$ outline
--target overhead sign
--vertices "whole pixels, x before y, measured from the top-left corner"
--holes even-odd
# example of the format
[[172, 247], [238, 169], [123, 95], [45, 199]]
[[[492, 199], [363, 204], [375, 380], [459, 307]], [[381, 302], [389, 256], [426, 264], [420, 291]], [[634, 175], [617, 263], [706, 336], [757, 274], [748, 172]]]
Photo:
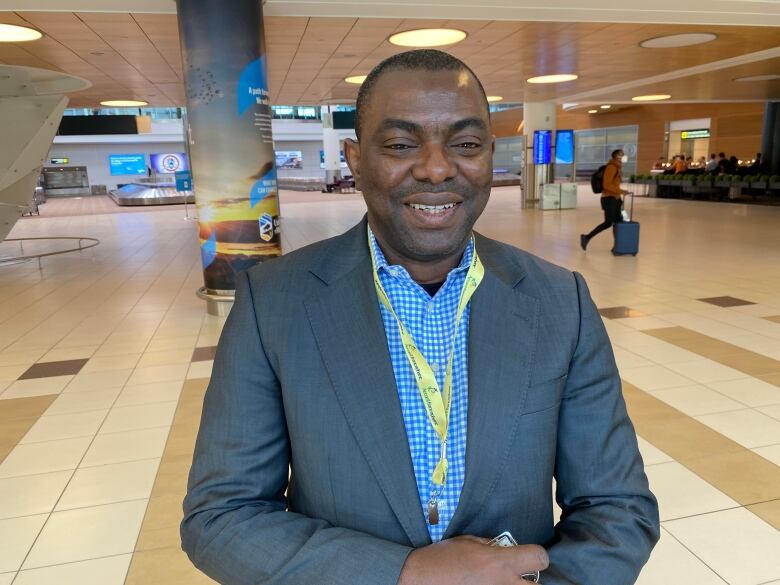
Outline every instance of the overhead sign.
[[681, 139], [684, 140], [693, 139], [710, 138], [710, 129], [697, 129], [695, 130], [689, 130], [681, 132]]
[[551, 163], [552, 131], [550, 130], [536, 130], [534, 133], [534, 144], [533, 148], [534, 160], [534, 164], [538, 165]]

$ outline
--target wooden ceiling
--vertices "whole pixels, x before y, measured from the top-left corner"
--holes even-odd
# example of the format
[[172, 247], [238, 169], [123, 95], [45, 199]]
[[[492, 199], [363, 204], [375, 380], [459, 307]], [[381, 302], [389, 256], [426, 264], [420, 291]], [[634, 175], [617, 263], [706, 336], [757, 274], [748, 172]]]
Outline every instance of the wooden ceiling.
[[[641, 79], [778, 47], [780, 34], [777, 27], [718, 26], [453, 20], [430, 20], [268, 16], [265, 21], [271, 96], [275, 104], [320, 104], [329, 100], [348, 101], [356, 97], [357, 87], [343, 82], [345, 76], [365, 74], [384, 58], [402, 50], [385, 40], [393, 32], [421, 27], [450, 26], [469, 32], [467, 40], [446, 49], [473, 68], [490, 94], [503, 96], [509, 102], [555, 100], [628, 82], [641, 86]], [[1, 63], [61, 70], [91, 80], [92, 88], [71, 95], [71, 107], [94, 107], [105, 99], [142, 99], [157, 107], [185, 105], [177, 23], [175, 14], [72, 12], [0, 12], [0, 22], [32, 26], [46, 33], [43, 39], [28, 43], [0, 44]], [[735, 83], [734, 76], [780, 73], [777, 58], [652, 85], [598, 96], [593, 101], [627, 99], [640, 93], [671, 93], [676, 100], [755, 100], [780, 99], [779, 82]], [[703, 45], [672, 49], [644, 49], [638, 46], [643, 39], [684, 32], [714, 32], [719, 39]], [[529, 76], [571, 71], [581, 76], [575, 82], [535, 87], [524, 82]]]

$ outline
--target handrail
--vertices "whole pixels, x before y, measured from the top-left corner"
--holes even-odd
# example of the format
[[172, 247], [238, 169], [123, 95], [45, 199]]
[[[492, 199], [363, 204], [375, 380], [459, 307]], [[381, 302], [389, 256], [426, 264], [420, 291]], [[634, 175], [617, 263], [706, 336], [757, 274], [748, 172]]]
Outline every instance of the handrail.
[[[45, 252], [40, 254], [20, 255], [22, 256], [4, 258], [0, 256], [0, 265], [37, 259], [39, 267], [41, 269], [41, 258], [56, 255], [85, 250], [96, 246], [100, 244], [100, 240], [91, 237], [79, 236], [53, 236], [49, 237], [7, 238], [0, 243], [9, 242], [20, 242], [20, 251], [24, 254], [23, 245], [23, 241], [44, 240], [78, 240], [78, 248], [72, 248], [65, 250], [61, 250], [50, 252]], [[92, 242], [88, 245], [82, 245], [83, 241]]]

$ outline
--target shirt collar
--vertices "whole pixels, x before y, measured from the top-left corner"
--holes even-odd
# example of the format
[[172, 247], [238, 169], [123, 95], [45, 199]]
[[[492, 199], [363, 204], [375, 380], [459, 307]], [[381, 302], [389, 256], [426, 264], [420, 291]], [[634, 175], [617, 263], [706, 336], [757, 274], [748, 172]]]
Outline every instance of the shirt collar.
[[[386, 271], [390, 272], [391, 265], [387, 261], [370, 227], [369, 226], [368, 231], [370, 251], [373, 256], [377, 271]], [[472, 261], [475, 249], [473, 235], [469, 241], [460, 262], [458, 266], [451, 270], [448, 277], [453, 274], [468, 270]], [[404, 273], [408, 273], [401, 265], [397, 267], [402, 269]]]

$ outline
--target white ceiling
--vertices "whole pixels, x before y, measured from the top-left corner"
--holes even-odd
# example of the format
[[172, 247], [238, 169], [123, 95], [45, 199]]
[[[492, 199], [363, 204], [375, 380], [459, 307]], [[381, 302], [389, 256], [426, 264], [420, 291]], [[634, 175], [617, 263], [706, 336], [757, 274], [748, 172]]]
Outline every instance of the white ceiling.
[[[374, 18], [422, 18], [475, 19], [541, 21], [592, 22], [614, 22], [780, 26], [780, 2], [776, 0], [590, 0], [586, 2], [581, 0], [265, 0], [265, 14], [276, 16], [336, 16]], [[175, 0], [0, 0], [0, 10], [19, 11], [115, 12], [150, 13], [175, 13]]]

